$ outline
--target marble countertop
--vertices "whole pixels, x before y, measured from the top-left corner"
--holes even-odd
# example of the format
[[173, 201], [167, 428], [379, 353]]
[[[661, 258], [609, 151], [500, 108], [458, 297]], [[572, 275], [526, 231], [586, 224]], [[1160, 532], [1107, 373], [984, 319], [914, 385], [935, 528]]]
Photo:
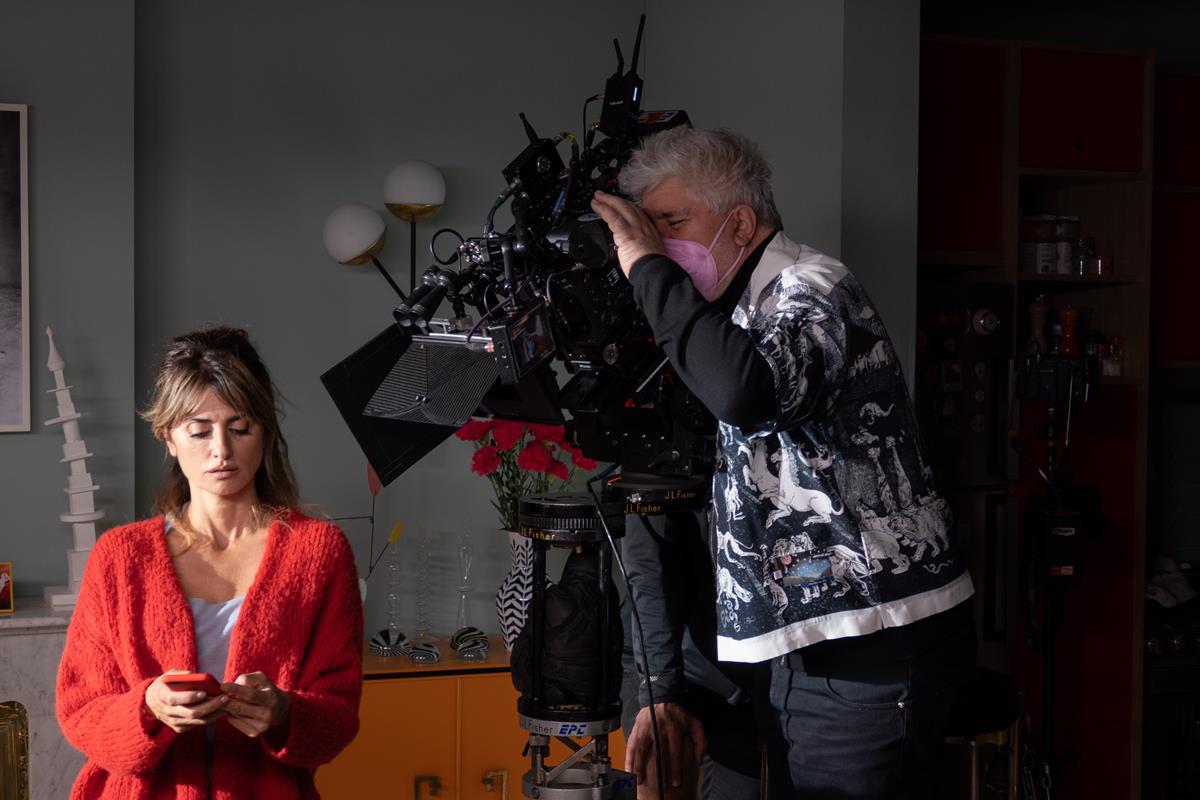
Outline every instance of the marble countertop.
[[0, 615], [0, 636], [6, 635], [59, 632], [66, 629], [71, 617], [71, 611], [53, 611], [39, 598], [26, 598], [18, 597], [15, 601], [15, 611], [10, 614]]

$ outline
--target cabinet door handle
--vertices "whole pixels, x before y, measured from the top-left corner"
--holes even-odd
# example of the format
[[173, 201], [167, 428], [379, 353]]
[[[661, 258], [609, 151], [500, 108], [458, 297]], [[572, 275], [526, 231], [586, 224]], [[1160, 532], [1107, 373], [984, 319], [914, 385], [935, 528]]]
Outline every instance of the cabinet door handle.
[[491, 792], [495, 790], [495, 783], [497, 776], [500, 780], [501, 786], [501, 793], [500, 800], [507, 800], [507, 792], [508, 770], [505, 769], [489, 770], [484, 776], [482, 780], [483, 785], [486, 792]]
[[422, 783], [429, 783], [429, 796], [437, 796], [442, 788], [442, 783], [439, 776], [435, 775], [419, 775], [414, 778], [414, 800], [421, 800], [421, 787]]

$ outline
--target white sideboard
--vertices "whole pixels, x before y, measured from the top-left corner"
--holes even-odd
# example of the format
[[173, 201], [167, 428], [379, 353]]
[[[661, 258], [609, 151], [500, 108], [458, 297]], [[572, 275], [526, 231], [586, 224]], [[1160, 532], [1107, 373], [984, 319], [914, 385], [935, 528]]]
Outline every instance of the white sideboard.
[[50, 611], [39, 599], [17, 597], [15, 613], [0, 617], [0, 702], [18, 701], [26, 708], [29, 724], [30, 800], [67, 800], [75, 777], [85, 761], [83, 756], [64, 740], [55, 717], [55, 680], [70, 616], [69, 612]]

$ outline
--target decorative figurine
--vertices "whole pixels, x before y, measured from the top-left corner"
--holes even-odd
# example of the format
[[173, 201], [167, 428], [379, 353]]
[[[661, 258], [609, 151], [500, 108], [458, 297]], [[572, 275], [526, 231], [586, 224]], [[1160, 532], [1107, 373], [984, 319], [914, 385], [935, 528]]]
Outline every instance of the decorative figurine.
[[63, 371], [65, 363], [54, 343], [52, 328], [46, 328], [49, 345], [48, 369], [54, 376], [55, 386], [47, 392], [54, 393], [57, 404], [57, 416], [44, 422], [44, 426], [61, 425], [64, 433], [63, 457], [59, 462], [70, 464], [70, 473], [66, 492], [69, 498], [69, 511], [60, 515], [60, 520], [72, 525], [74, 548], [68, 551], [68, 586], [46, 586], [43, 597], [53, 611], [70, 610], [75, 607], [87, 558], [96, 540], [95, 522], [104, 517], [104, 511], [96, 509], [94, 495], [100, 487], [93, 484], [92, 476], [88, 473], [85, 461], [92, 456], [80, 434], [78, 421], [82, 415], [75, 409], [70, 392], [71, 387], [65, 383]]

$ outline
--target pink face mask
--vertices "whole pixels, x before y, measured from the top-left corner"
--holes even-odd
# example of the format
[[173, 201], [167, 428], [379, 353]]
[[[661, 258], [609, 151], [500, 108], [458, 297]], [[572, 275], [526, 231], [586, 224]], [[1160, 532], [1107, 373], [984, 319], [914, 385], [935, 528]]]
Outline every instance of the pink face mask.
[[[690, 240], [667, 238], [661, 240], [667, 256], [680, 265], [689, 276], [698, 291], [710, 302], [717, 298], [716, 288], [721, 277], [712, 251], [732, 216], [731, 210], [718, 230], [711, 244], [706, 249], [702, 244]], [[740, 261], [745, 251], [744, 245], [730, 266], [730, 270]]]

